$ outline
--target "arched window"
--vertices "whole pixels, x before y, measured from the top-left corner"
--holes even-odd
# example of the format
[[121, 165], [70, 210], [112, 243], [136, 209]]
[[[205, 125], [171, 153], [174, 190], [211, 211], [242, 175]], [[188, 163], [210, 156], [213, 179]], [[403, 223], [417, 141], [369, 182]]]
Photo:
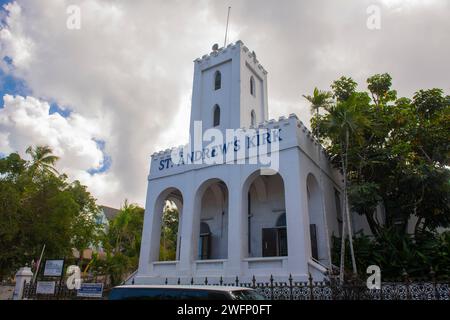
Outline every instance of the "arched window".
[[213, 116], [213, 127], [219, 126], [220, 124], [220, 109], [219, 105], [216, 104], [214, 107]]
[[217, 90], [221, 88], [221, 75], [220, 71], [216, 71], [215, 73], [214, 80], [214, 90]]
[[255, 96], [255, 81], [253, 76], [251, 76], [250, 81], [250, 94], [254, 96]]
[[256, 115], [254, 110], [252, 110], [251, 113], [251, 126], [254, 127], [256, 126]]

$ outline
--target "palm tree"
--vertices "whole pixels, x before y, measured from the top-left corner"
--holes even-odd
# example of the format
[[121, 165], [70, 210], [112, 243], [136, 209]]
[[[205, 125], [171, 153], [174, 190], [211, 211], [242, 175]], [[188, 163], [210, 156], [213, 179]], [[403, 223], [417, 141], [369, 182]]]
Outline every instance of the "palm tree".
[[43, 172], [49, 174], [58, 174], [58, 172], [54, 166], [59, 157], [55, 156], [52, 150], [49, 146], [36, 146], [34, 149], [31, 145], [26, 149], [26, 153], [30, 155], [32, 159], [29, 168], [33, 176], [35, 172]]
[[[357, 275], [357, 271], [354, 253], [348, 201], [348, 183], [347, 178], [348, 158], [348, 154], [350, 142], [357, 143], [362, 142], [364, 129], [369, 125], [369, 121], [364, 115], [360, 106], [365, 100], [365, 98], [354, 92], [346, 101], [339, 101], [328, 109], [328, 113], [322, 122], [322, 124], [333, 139], [339, 143], [340, 151], [341, 168], [343, 173], [344, 181], [344, 210], [346, 217], [343, 224], [342, 240], [341, 245], [341, 281], [343, 280], [345, 245], [345, 228], [346, 224], [349, 235], [349, 239], [352, 262], [353, 273]], [[350, 135], [352, 139], [350, 140]]]
[[323, 91], [319, 90], [316, 86], [313, 93], [313, 96], [307, 96], [303, 95], [304, 98], [308, 100], [311, 104], [311, 113], [316, 113], [318, 116], [319, 112], [319, 109], [322, 108], [326, 110], [331, 106], [332, 102], [332, 93], [328, 91]]
[[[318, 156], [318, 161], [320, 166], [321, 158], [320, 131], [320, 125], [319, 118], [320, 108], [327, 110], [331, 107], [332, 103], [332, 93], [327, 91], [321, 91], [316, 87], [313, 92], [313, 96], [307, 96], [303, 95], [304, 98], [308, 100], [311, 104], [311, 112], [313, 115], [316, 114], [317, 123], [316, 134], [316, 138], [318, 142], [318, 150], [317, 148]], [[326, 241], [329, 266], [329, 271], [332, 272], [332, 265], [330, 245], [328, 239], [329, 235], [328, 232], [328, 228], [326, 216], [326, 209], [324, 196], [322, 196], [321, 199], [324, 227], [327, 241]], [[320, 189], [324, 191], [323, 184], [323, 174], [321, 169], [319, 176], [320, 183]]]
[[117, 253], [121, 251], [123, 241], [126, 240], [127, 236], [130, 236], [128, 228], [129, 223], [131, 219], [131, 213], [134, 207], [133, 205], [128, 204], [128, 200], [125, 200], [123, 206], [120, 211], [114, 219], [112, 227], [115, 232], [116, 232], [115, 251]]

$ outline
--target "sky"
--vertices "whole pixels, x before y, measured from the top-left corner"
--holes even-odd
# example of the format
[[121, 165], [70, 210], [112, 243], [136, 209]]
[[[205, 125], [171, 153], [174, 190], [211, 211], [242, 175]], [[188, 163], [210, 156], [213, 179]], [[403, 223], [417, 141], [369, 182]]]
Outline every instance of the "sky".
[[[314, 87], [328, 91], [331, 83], [342, 75], [354, 77], [362, 91], [366, 88], [366, 79], [373, 74], [388, 72], [393, 78], [393, 86], [401, 96], [411, 97], [417, 90], [438, 87], [450, 95], [450, 0], [327, 0], [267, 1], [255, 0], [239, 1], [87, 0], [0, 0], [0, 128], [0, 157], [16, 151], [26, 158], [25, 149], [30, 145], [49, 145], [60, 158], [56, 168], [87, 185], [100, 204], [119, 208], [125, 199], [144, 206], [151, 153], [186, 143], [188, 136], [194, 59], [210, 52], [214, 43], [223, 44], [228, 5], [232, 7], [228, 40], [234, 42], [240, 40], [257, 54], [258, 59], [268, 72], [269, 116], [273, 118], [294, 113], [305, 123], [309, 124], [309, 107], [302, 95], [312, 94]], [[72, 5], [79, 7], [80, 28], [74, 28]]]

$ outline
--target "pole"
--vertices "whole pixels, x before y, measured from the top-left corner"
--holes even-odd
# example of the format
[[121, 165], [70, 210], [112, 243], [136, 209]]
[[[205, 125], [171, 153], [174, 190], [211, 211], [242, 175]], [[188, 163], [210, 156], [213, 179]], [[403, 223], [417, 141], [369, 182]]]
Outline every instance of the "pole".
[[224, 43], [224, 48], [226, 45], [227, 41], [228, 27], [229, 23], [229, 19], [231, 7], [230, 5], [228, 8], [227, 22], [226, 25], [226, 29]]
[[346, 144], [345, 165], [345, 187], [346, 207], [345, 207], [347, 219], [347, 226], [348, 230], [349, 238], [350, 251], [351, 255], [353, 271], [354, 275], [357, 275], [357, 270], [354, 251], [353, 245], [353, 241], [352, 236], [353, 232], [351, 226], [350, 214], [349, 209], [348, 198], [347, 177], [348, 154], [349, 134], [349, 132], [347, 128], [346, 133]]
[[345, 215], [346, 205], [346, 197], [344, 196], [342, 208], [341, 213], [342, 211], [342, 223], [341, 242], [340, 263], [340, 271], [339, 275], [340, 283], [342, 284], [344, 280], [345, 266], [345, 248], [346, 244], [345, 241], [346, 223], [347, 220]]
[[[317, 131], [318, 153], [319, 174], [320, 184], [320, 188], [322, 193], [321, 198], [322, 211], [323, 215], [324, 228], [326, 244], [327, 254], [329, 265], [329, 270], [331, 276], [333, 270], [332, 267], [331, 249], [330, 248], [329, 235], [327, 217], [326, 212], [324, 188], [323, 179], [323, 174], [321, 166], [321, 153], [320, 132], [320, 128], [318, 127]], [[316, 110], [317, 120], [319, 117], [319, 108], [316, 108]]]
[[35, 283], [38, 272], [39, 272], [40, 266], [42, 259], [45, 249], [46, 245], [44, 243], [41, 253], [37, 266], [33, 279], [33, 283]]

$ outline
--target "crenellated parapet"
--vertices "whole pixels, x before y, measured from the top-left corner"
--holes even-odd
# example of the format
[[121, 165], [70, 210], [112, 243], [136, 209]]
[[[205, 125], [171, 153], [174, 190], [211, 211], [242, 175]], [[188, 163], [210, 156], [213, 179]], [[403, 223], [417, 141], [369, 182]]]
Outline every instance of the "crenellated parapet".
[[268, 73], [260, 63], [258, 60], [254, 51], [250, 51], [248, 47], [244, 45], [244, 44], [240, 39], [234, 43], [230, 43], [225, 47], [217, 48], [219, 49], [194, 60], [195, 63], [202, 65], [214, 64], [214, 60], [224, 58], [226, 58], [228, 54], [236, 50], [241, 50], [244, 55], [245, 55], [247, 63], [249, 63], [253, 69], [260, 70], [265, 76]]

